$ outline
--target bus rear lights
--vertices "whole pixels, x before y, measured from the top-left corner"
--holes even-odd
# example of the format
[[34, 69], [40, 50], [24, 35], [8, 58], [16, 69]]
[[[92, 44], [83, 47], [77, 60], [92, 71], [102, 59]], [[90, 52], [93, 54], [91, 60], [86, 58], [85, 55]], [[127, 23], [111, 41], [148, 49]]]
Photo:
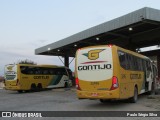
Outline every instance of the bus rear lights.
[[111, 49], [112, 45], [111, 44], [107, 46], [109, 46]]
[[112, 85], [110, 90], [114, 90], [114, 89], [118, 88], [118, 78], [115, 76], [113, 76], [112, 79]]
[[80, 51], [82, 49], [80, 48], [77, 50]]
[[76, 85], [80, 84], [79, 83], [79, 82], [78, 78], [75, 79]]
[[77, 77], [75, 80], [77, 90], [81, 90], [80, 86], [79, 85], [79, 79]]

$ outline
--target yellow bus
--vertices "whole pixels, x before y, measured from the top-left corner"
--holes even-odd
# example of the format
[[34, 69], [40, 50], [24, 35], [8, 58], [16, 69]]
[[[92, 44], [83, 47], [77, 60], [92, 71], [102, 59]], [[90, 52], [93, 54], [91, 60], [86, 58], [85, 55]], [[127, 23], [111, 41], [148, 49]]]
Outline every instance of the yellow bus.
[[73, 77], [72, 76], [72, 72], [69, 68], [61, 66], [49, 65], [38, 65], [20, 64], [10, 64], [5, 66], [5, 89], [8, 90], [15, 90], [21, 93], [21, 92], [30, 90], [35, 91], [37, 91], [46, 88], [50, 88], [67, 87], [72, 86], [72, 81]]
[[98, 46], [94, 46], [82, 48], [77, 50], [76, 54], [75, 69], [76, 84], [77, 90], [77, 95], [79, 99], [98, 99], [102, 102], [113, 99], [127, 99], [129, 98], [131, 102], [135, 103], [138, 99], [138, 95], [147, 92], [153, 92], [155, 88], [157, 71], [156, 66], [152, 64], [151, 60], [147, 57], [131, 51], [129, 50], [124, 49], [115, 45], [100, 45]]

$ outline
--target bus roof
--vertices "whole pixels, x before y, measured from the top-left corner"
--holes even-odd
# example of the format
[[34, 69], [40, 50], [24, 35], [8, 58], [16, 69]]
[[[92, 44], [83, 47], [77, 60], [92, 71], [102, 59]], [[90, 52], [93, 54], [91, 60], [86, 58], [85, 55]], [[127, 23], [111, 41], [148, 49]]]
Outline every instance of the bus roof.
[[95, 47], [99, 47], [103, 46], [110, 47], [115, 47], [119, 50], [121, 50], [134, 55], [138, 57], [140, 57], [146, 59], [150, 59], [148, 57], [136, 52], [129, 50], [123, 48], [115, 45], [107, 44], [109, 45], [101, 45], [91, 46], [85, 47], [78, 49], [78, 50], [90, 48]]
[[68, 67], [55, 65], [44, 64], [40, 64], [36, 65], [32, 64], [8, 64], [4, 66], [13, 65], [28, 66], [32, 66], [45, 67], [62, 67], [66, 68]]

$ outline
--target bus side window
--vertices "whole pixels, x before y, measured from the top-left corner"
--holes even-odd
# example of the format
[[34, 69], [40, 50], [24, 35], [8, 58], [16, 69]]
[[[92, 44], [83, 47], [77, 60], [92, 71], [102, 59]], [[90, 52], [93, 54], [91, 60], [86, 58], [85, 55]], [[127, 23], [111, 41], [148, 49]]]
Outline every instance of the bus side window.
[[146, 69], [146, 65], [145, 62], [147, 61], [143, 60], [142, 61], [142, 69], [145, 73]]
[[63, 74], [66, 75], [67, 75], [67, 72], [65, 68], [63, 70]]
[[133, 57], [132, 60], [133, 58], [133, 63], [134, 69], [132, 69], [136, 71], [139, 70], [138, 65], [138, 58], [135, 56], [131, 56]]
[[31, 70], [29, 70], [29, 74], [33, 74], [34, 72]]
[[37, 67], [36, 69], [35, 67], [35, 74], [41, 74], [41, 69]]
[[65, 68], [59, 68], [59, 71], [61, 75], [67, 75], [66, 70]]
[[44, 68], [43, 73], [45, 75], [49, 74], [48, 73], [48, 70], [45, 70]]
[[62, 72], [58, 71], [57, 70], [56, 75], [61, 75], [61, 73]]
[[66, 72], [64, 68], [60, 69], [61, 71], [61, 73], [62, 75], [66, 75]]
[[142, 59], [138, 58], [138, 69], [139, 71], [143, 71]]
[[131, 56], [128, 54], [126, 54], [126, 69], [129, 70], [131, 69], [131, 61], [130, 63], [131, 59]]
[[119, 60], [121, 67], [124, 67], [122, 68], [126, 69], [126, 62], [125, 53], [120, 51], [119, 52], [118, 50]]
[[50, 75], [54, 75], [54, 71], [51, 69], [50, 68], [49, 73]]
[[21, 69], [21, 73], [26, 74], [27, 74], [28, 71], [27, 68], [28, 67], [22, 66], [19, 68]]

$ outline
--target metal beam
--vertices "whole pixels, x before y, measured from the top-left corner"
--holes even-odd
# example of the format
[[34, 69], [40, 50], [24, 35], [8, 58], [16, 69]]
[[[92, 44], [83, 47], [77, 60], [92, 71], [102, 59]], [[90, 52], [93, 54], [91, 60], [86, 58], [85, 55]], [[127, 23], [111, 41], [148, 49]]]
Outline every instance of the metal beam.
[[127, 39], [129, 39], [129, 36], [124, 35], [112, 32], [108, 32], [105, 34], [108, 34], [120, 37]]

